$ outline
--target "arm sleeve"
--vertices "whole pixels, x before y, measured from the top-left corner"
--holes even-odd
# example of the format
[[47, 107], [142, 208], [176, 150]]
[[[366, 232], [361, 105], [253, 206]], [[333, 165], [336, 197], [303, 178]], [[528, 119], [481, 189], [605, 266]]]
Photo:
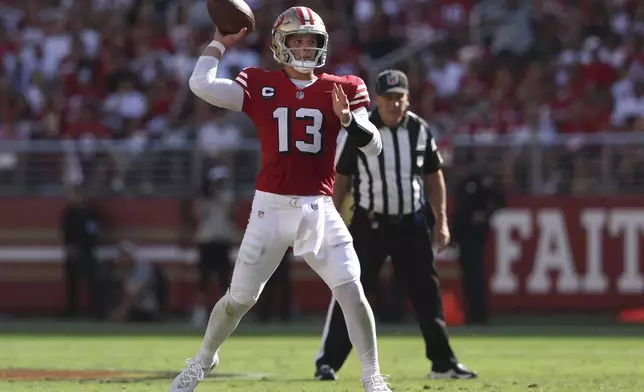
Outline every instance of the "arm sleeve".
[[438, 171], [442, 168], [443, 164], [443, 158], [438, 150], [436, 142], [429, 128], [426, 123], [421, 123], [420, 130], [420, 135], [424, 135], [426, 139], [426, 143], [424, 147], [424, 166], [423, 170], [424, 174], [430, 174], [434, 173]]
[[337, 173], [349, 176], [350, 175], [354, 174], [357, 169], [357, 162], [358, 148], [355, 142], [355, 138], [345, 132], [340, 140], [336, 154], [336, 169]]
[[189, 85], [192, 92], [198, 97], [214, 106], [234, 111], [241, 111], [243, 107], [245, 92], [241, 85], [232, 80], [228, 79], [217, 78], [216, 74], [219, 61], [217, 58], [208, 56], [201, 56], [198, 60], [189, 81]]
[[382, 150], [382, 142], [380, 133], [377, 127], [370, 121], [368, 110], [364, 107], [360, 107], [353, 111], [352, 112], [352, 119], [348, 126], [345, 128], [348, 134], [354, 138], [358, 148], [367, 155], [374, 156], [379, 155]]

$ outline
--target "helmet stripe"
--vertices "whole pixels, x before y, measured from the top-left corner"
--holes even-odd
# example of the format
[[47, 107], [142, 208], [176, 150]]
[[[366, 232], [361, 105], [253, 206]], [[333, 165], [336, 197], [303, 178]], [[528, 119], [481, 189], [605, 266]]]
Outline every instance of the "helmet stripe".
[[308, 20], [308, 19], [304, 12], [303, 11], [302, 7], [297, 7], [295, 8], [298, 14], [298, 17], [303, 24], [307, 24]]
[[314, 18], [312, 10], [310, 8], [306, 7], [307, 15], [311, 24], [314, 24]]

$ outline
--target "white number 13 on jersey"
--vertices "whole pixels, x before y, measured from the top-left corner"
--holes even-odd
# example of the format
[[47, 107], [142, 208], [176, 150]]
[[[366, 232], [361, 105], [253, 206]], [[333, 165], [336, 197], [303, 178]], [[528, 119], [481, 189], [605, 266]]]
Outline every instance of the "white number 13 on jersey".
[[[299, 140], [295, 141], [295, 147], [301, 152], [309, 154], [317, 154], [321, 152], [323, 143], [323, 136], [321, 131], [324, 123], [324, 117], [321, 111], [317, 109], [307, 108], [298, 108], [295, 113], [296, 120], [307, 120], [311, 123], [305, 127], [305, 133], [313, 138], [310, 142]], [[291, 127], [290, 109], [285, 107], [277, 107], [273, 113], [273, 118], [277, 120], [279, 149], [279, 153], [287, 153], [290, 151]]]

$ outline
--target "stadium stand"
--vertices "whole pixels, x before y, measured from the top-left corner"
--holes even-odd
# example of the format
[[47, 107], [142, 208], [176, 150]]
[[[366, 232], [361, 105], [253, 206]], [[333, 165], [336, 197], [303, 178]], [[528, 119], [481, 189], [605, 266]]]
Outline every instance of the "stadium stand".
[[[509, 192], [569, 193], [642, 192], [644, 165], [641, 133], [644, 128], [644, 4], [633, 0], [570, 1], [562, 0], [313, 0], [300, 2], [317, 10], [327, 22], [332, 41], [327, 71], [343, 74], [354, 73], [369, 81], [384, 67], [398, 67], [409, 73], [414, 111], [433, 121], [447, 158], [487, 164], [501, 176]], [[202, 0], [0, 0], [0, 52], [3, 64], [0, 76], [0, 191], [5, 194], [58, 193], [62, 183], [88, 183], [107, 192], [120, 193], [175, 193], [198, 187], [205, 167], [224, 162], [235, 168], [235, 177], [241, 190], [251, 189], [258, 161], [253, 128], [241, 114], [222, 112], [197, 101], [187, 87], [187, 80], [202, 48], [209, 42], [213, 30]], [[267, 43], [273, 18], [293, 1], [249, 0], [258, 17], [258, 29], [243, 45], [227, 51], [220, 74], [229, 77], [249, 65], [274, 66]]]

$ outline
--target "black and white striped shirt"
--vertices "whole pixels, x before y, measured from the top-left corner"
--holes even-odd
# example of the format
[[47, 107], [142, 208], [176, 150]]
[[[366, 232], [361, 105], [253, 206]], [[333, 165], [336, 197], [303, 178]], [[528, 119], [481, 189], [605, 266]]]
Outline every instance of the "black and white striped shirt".
[[405, 215], [421, 210], [425, 204], [422, 179], [422, 175], [436, 172], [441, 168], [443, 161], [427, 122], [409, 110], [398, 127], [390, 128], [384, 125], [376, 108], [370, 114], [370, 121], [378, 127], [382, 138], [382, 152], [377, 156], [368, 156], [360, 151], [352, 137], [346, 135], [339, 143], [336, 168], [337, 173], [353, 177], [353, 193], [355, 205], [376, 213], [387, 215]]

